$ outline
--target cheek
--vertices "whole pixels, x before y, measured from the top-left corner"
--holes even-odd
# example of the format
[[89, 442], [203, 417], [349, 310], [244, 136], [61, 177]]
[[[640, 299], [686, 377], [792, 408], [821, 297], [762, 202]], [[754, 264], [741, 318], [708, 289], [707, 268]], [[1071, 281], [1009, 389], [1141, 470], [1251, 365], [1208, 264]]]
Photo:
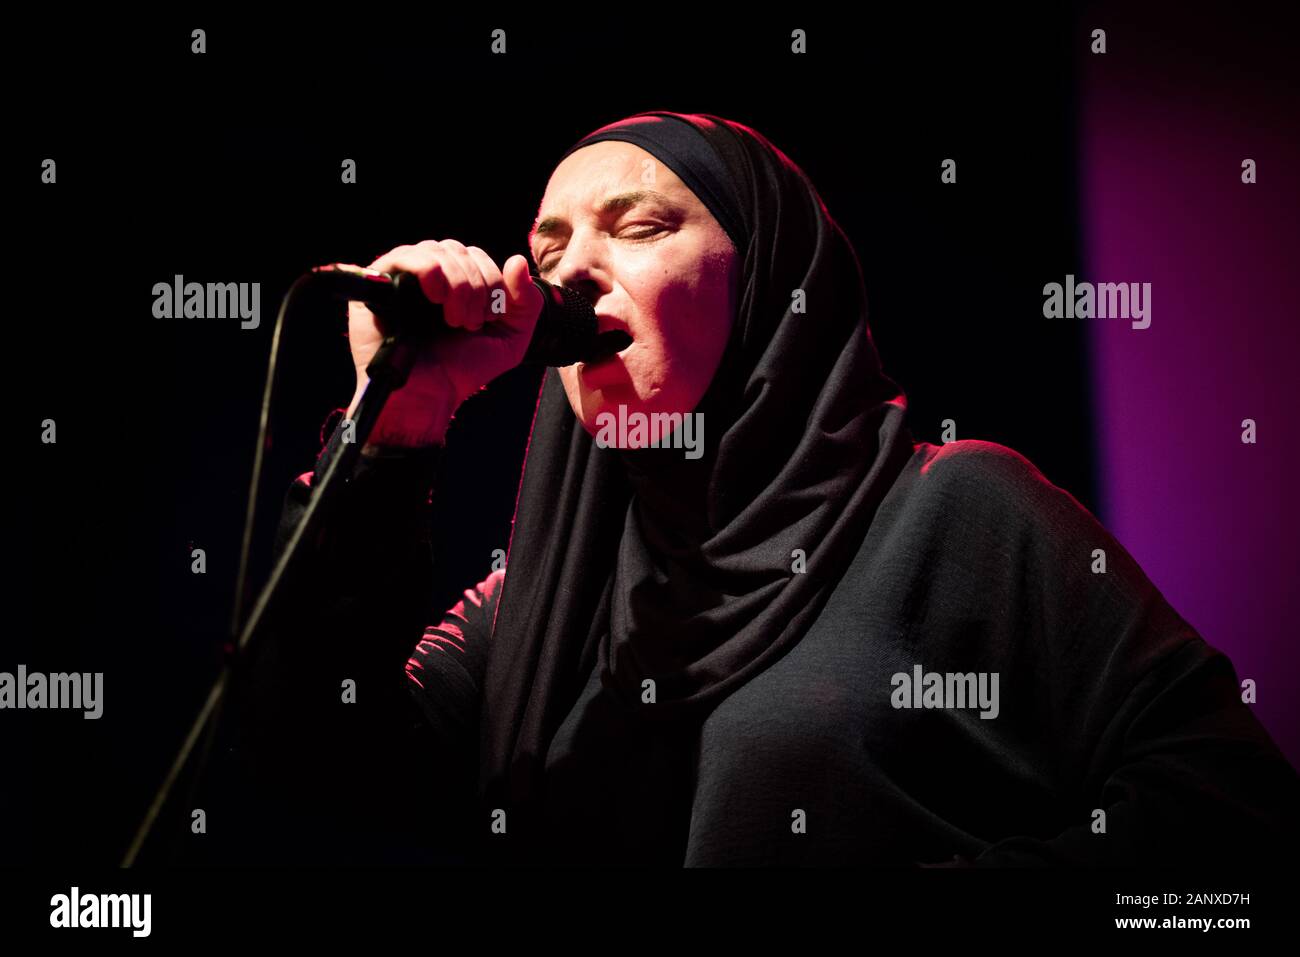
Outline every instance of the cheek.
[[[732, 308], [728, 264], [702, 255], [697, 246], [647, 259], [628, 260], [619, 271], [619, 283], [635, 306], [637, 347], [630, 352], [626, 361], [635, 397], [628, 400], [651, 411], [689, 411], [708, 388], [730, 333]], [[613, 402], [613, 390], [605, 397]]]
[[666, 364], [692, 380], [692, 386], [700, 386], [696, 380], [703, 379], [706, 386], [712, 375], [730, 332], [730, 296], [724, 280], [707, 272], [691, 274], [670, 273], [661, 277], [661, 282], [653, 291], [653, 308], [656, 318], [658, 344]]
[[652, 265], [626, 276], [624, 285], [637, 307], [643, 321], [642, 335], [675, 359], [685, 358], [678, 353], [697, 345], [709, 337], [710, 325], [716, 321], [718, 308], [709, 276], [699, 274], [699, 262], [680, 263], [660, 260]]

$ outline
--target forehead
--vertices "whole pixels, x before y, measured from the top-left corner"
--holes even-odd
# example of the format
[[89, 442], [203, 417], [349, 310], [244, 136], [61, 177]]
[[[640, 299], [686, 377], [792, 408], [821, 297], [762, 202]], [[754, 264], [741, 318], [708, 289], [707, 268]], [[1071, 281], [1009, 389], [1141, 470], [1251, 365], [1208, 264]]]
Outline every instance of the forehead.
[[677, 175], [643, 148], [623, 141], [602, 141], [575, 151], [563, 160], [552, 173], [534, 223], [534, 233], [545, 221], [568, 221], [571, 217], [595, 210], [608, 198], [633, 192], [644, 193], [646, 200], [654, 201], [656, 193], [685, 208], [699, 206], [698, 200]]

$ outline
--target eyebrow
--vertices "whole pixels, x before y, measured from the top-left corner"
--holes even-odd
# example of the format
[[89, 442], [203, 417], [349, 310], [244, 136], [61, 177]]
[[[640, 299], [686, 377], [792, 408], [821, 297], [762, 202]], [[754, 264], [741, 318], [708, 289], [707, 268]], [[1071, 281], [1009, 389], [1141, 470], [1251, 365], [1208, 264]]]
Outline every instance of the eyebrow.
[[[597, 209], [597, 213], [603, 216], [628, 209], [647, 201], [660, 203], [675, 209], [676, 205], [669, 197], [655, 190], [642, 189], [623, 193], [605, 199]], [[531, 249], [534, 238], [563, 231], [566, 221], [560, 217], [550, 216], [537, 222], [529, 233], [528, 242]]]

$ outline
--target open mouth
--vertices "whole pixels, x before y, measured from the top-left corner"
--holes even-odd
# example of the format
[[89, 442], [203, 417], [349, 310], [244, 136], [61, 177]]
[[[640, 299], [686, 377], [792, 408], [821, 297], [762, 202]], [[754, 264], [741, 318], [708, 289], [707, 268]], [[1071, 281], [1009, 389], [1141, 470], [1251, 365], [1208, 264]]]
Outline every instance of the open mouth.
[[584, 361], [588, 366], [611, 358], [632, 344], [633, 339], [625, 330], [612, 330], [598, 334]]

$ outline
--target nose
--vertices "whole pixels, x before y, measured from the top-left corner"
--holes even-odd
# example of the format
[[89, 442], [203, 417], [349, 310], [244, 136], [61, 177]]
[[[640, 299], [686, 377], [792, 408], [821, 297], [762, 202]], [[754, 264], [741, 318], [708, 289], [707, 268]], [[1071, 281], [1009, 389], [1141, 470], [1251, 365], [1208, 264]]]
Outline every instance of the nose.
[[601, 295], [609, 289], [608, 274], [603, 258], [604, 254], [599, 238], [580, 228], [571, 237], [560, 259], [550, 273], [549, 279], [554, 284], [577, 291], [594, 305]]

